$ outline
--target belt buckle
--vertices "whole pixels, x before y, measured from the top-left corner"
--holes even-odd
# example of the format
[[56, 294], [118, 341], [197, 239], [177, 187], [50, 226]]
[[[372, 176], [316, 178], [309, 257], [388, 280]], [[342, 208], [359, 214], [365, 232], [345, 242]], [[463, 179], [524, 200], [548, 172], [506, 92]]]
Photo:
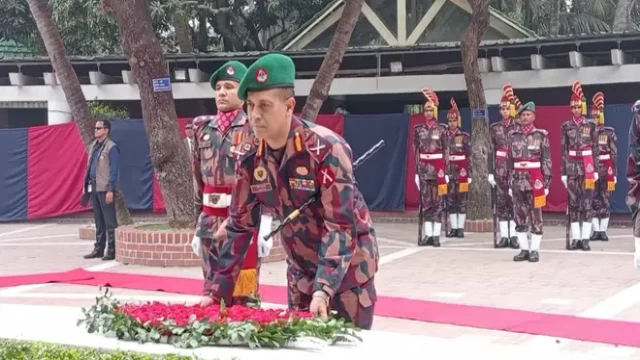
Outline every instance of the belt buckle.
[[221, 195], [215, 194], [206, 194], [207, 198], [207, 202], [211, 204], [212, 205], [218, 205], [221, 199]]

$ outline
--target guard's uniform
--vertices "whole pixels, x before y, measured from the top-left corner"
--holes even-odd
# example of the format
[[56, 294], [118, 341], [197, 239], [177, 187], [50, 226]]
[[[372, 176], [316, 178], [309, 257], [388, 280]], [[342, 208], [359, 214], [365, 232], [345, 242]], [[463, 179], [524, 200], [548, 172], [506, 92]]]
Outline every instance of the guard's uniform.
[[594, 213], [592, 228], [592, 235], [590, 240], [597, 240], [608, 241], [608, 237], [607, 233], [610, 216], [610, 197], [615, 188], [617, 181], [617, 138], [614, 128], [604, 126], [604, 94], [598, 91], [593, 98], [592, 117], [597, 124], [598, 154], [598, 181], [596, 181], [595, 189], [592, 206]]
[[[508, 160], [509, 177], [511, 182], [510, 187], [513, 196], [517, 236], [520, 244], [521, 252], [514, 257], [514, 261], [524, 261], [537, 262], [539, 258], [539, 252], [543, 231], [543, 224], [542, 209], [545, 205], [551, 178], [551, 157], [548, 136], [546, 130], [534, 128], [533, 124], [519, 126], [509, 133]], [[535, 103], [529, 102], [518, 111], [520, 115], [525, 111], [535, 112]], [[529, 245], [528, 237], [529, 229], [531, 236], [531, 242]], [[529, 219], [531, 223], [530, 230], [528, 223]]]
[[[241, 108], [230, 112], [219, 112], [214, 116], [199, 116], [193, 120], [194, 133], [193, 162], [194, 197], [196, 212], [199, 214], [196, 227], [196, 236], [201, 239], [201, 251], [203, 259], [203, 274], [205, 279], [211, 268], [209, 253], [214, 234], [228, 216], [231, 199], [232, 189], [235, 183], [236, 171], [235, 173], [237, 151], [242, 142], [251, 132], [246, 115]], [[257, 231], [253, 232], [254, 237], [252, 241], [234, 292], [234, 303], [240, 303], [248, 301], [250, 296], [258, 292], [259, 267], [257, 241]], [[211, 78], [211, 84], [215, 89], [215, 82], [222, 80], [232, 80], [239, 81], [246, 71], [246, 67], [241, 63], [233, 61], [222, 66]]]
[[424, 237], [418, 241], [419, 246], [432, 245], [436, 247], [440, 247], [441, 220], [449, 178], [447, 174], [449, 152], [448, 147], [449, 142], [447, 125], [437, 123], [438, 106], [439, 102], [436, 93], [428, 89], [423, 89], [423, 93], [427, 99], [424, 106], [425, 110], [433, 111], [433, 117], [425, 119], [425, 123], [414, 126], [413, 142], [415, 161], [416, 182], [420, 191], [420, 220], [423, 225]]
[[634, 228], [633, 232], [635, 245], [634, 266], [640, 272], [640, 217], [638, 214], [640, 203], [640, 100], [638, 100], [631, 109], [634, 113], [630, 126], [628, 134], [629, 138], [629, 154], [627, 158], [627, 164], [626, 175], [630, 184], [630, 188], [627, 194], [626, 203], [632, 211], [632, 218], [634, 222]]
[[[596, 168], [598, 161], [598, 153], [596, 123], [590, 119], [585, 118], [586, 112], [586, 102], [580, 84], [576, 80], [572, 87], [571, 108], [581, 107], [582, 115], [562, 123], [562, 151], [561, 178], [567, 189], [568, 195], [568, 207], [572, 239], [570, 250], [579, 250], [590, 251], [589, 240], [591, 232], [593, 216], [592, 204], [595, 185], [598, 175]], [[582, 220], [582, 227], [579, 225]]]
[[489, 181], [495, 188], [496, 194], [496, 214], [499, 221], [500, 237], [498, 244], [498, 248], [503, 248], [510, 247], [514, 249], [518, 249], [519, 245], [516, 233], [516, 226], [514, 218], [514, 211], [512, 198], [509, 192], [508, 166], [507, 161], [508, 134], [518, 126], [515, 122], [516, 114], [516, 99], [510, 84], [506, 84], [503, 88], [504, 93], [500, 103], [500, 110], [509, 110], [509, 116], [497, 122], [490, 125], [490, 133], [492, 149], [492, 155], [488, 156], [489, 162], [488, 168], [489, 174]]
[[[285, 218], [296, 211], [313, 196], [317, 195], [317, 200], [282, 229], [282, 243], [287, 254], [288, 305], [290, 309], [308, 310], [313, 296], [328, 298], [330, 308], [360, 328], [369, 329], [372, 325], [376, 293], [374, 278], [378, 268], [379, 256], [377, 243], [368, 208], [354, 180], [351, 149], [342, 138], [327, 128], [292, 117], [286, 147], [278, 150], [269, 148], [266, 141], [248, 137], [241, 145], [236, 186], [233, 191], [230, 216], [225, 224], [216, 234], [215, 250], [210, 253], [211, 271], [206, 280], [209, 295], [216, 300], [229, 300], [240, 267], [250, 245], [253, 231], [258, 223], [260, 205], [272, 210], [279, 218]], [[246, 98], [246, 92], [278, 87], [294, 87], [295, 69], [291, 59], [281, 54], [269, 54], [257, 60], [248, 70], [240, 85], [238, 93], [241, 99]]]
[[451, 102], [452, 107], [448, 112], [447, 117], [449, 125], [448, 139], [449, 159], [447, 175], [449, 175], [448, 193], [447, 195], [446, 204], [451, 230], [446, 236], [451, 237], [463, 238], [464, 234], [469, 186], [472, 180], [472, 172], [470, 160], [470, 134], [460, 131], [461, 121], [460, 112], [454, 99], [452, 97]]

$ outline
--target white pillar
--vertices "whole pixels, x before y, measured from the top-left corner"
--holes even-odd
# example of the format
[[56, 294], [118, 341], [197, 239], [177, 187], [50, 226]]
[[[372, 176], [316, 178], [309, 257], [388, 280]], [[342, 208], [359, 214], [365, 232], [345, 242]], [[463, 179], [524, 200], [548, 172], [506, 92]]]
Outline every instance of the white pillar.
[[65, 100], [48, 100], [48, 125], [56, 125], [61, 124], [68, 123], [72, 121], [72, 116], [71, 111], [68, 104]]
[[503, 94], [503, 90], [501, 89], [485, 89], [485, 95], [487, 103], [488, 106], [495, 105], [499, 105], [501, 99]]

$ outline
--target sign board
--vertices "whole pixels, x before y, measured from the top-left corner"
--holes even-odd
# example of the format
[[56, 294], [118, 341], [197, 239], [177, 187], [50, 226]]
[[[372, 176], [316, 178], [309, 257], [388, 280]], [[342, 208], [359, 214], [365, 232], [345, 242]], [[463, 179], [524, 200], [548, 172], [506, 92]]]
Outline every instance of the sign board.
[[153, 92], [162, 92], [171, 91], [171, 82], [169, 77], [164, 77], [166, 78], [160, 78], [154, 79], [152, 80], [153, 84]]
[[487, 119], [487, 110], [486, 108], [482, 108], [480, 109], [472, 109], [472, 118], [475, 119]]

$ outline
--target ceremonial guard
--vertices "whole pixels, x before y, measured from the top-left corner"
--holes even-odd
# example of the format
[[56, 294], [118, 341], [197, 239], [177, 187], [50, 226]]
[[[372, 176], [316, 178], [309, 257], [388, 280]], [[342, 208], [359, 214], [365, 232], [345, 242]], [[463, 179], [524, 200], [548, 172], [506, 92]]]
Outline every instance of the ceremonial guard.
[[610, 216], [610, 197], [617, 183], [617, 139], [614, 128], [604, 126], [604, 95], [601, 91], [593, 95], [592, 118], [597, 123], [598, 171], [598, 180], [596, 183], [592, 206], [594, 213], [591, 240], [597, 240], [608, 241], [608, 237], [607, 233]]
[[[524, 261], [535, 262], [539, 261], [539, 251], [543, 233], [543, 224], [542, 209], [546, 204], [546, 199], [551, 179], [551, 156], [547, 130], [534, 128], [535, 116], [535, 105], [532, 101], [521, 107], [518, 111], [521, 121], [520, 126], [516, 127], [510, 132], [508, 144], [508, 167], [510, 183], [509, 193], [513, 196], [516, 227], [516, 232], [519, 242], [521, 252], [514, 257], [514, 261]], [[529, 244], [528, 233], [530, 229], [531, 239]], [[531, 224], [529, 229], [529, 220]]]
[[512, 198], [509, 192], [509, 185], [507, 155], [507, 150], [509, 143], [508, 135], [517, 125], [514, 120], [517, 116], [516, 109], [516, 99], [511, 85], [507, 84], [503, 88], [503, 95], [500, 104], [499, 112], [500, 110], [501, 121], [491, 124], [490, 131], [492, 150], [492, 155], [489, 156], [489, 171], [488, 180], [491, 186], [495, 188], [496, 214], [499, 221], [500, 239], [497, 245], [498, 248], [505, 248], [510, 247], [514, 249], [518, 249], [519, 245], [516, 233], [516, 226], [514, 218], [514, 210]]
[[634, 266], [640, 272], [640, 217], [638, 214], [640, 203], [640, 99], [632, 106], [633, 118], [629, 130], [629, 154], [627, 160], [627, 168], [626, 172], [627, 178], [630, 184], [630, 189], [627, 194], [626, 203], [632, 212], [632, 219], [634, 222], [634, 228], [633, 233], [635, 245]]
[[[236, 159], [241, 142], [252, 132], [248, 124], [246, 115], [242, 109], [243, 102], [237, 96], [238, 85], [247, 69], [241, 62], [231, 61], [225, 64], [212, 75], [210, 83], [215, 92], [216, 98], [217, 116], [197, 116], [193, 121], [194, 132], [193, 173], [195, 196], [195, 205], [198, 216], [195, 234], [192, 244], [195, 253], [203, 255], [203, 273], [206, 279], [212, 265], [209, 261], [209, 253], [214, 233], [228, 216], [231, 196], [236, 174]], [[258, 236], [257, 231], [251, 240], [249, 249], [233, 293], [233, 303], [246, 303], [252, 295], [257, 295], [259, 275]], [[271, 217], [265, 216], [261, 220], [260, 232], [266, 235], [271, 229]]]
[[[580, 83], [575, 81], [572, 87], [572, 95], [570, 103], [572, 115], [572, 119], [562, 123], [562, 152], [561, 179], [568, 192], [567, 206], [568, 206], [572, 240], [568, 250], [590, 250], [589, 242], [593, 218], [592, 203], [595, 183], [598, 179], [598, 173], [596, 169], [598, 157], [597, 135], [596, 124], [593, 120], [585, 118], [587, 106]], [[579, 225], [582, 220], [582, 227]]]
[[452, 107], [448, 112], [447, 116], [449, 131], [448, 135], [449, 143], [448, 147], [449, 151], [449, 161], [448, 172], [450, 180], [448, 185], [447, 206], [451, 230], [446, 236], [453, 237], [463, 238], [465, 225], [469, 185], [472, 181], [471, 175], [470, 152], [470, 134], [460, 131], [461, 121], [461, 116], [457, 105], [453, 97], [450, 101]]
[[[233, 286], [238, 280], [237, 274], [251, 242], [253, 231], [259, 221], [261, 205], [271, 210], [280, 218], [292, 219], [281, 231], [282, 240], [287, 256], [288, 305], [290, 309], [307, 310], [325, 320], [332, 309], [341, 317], [363, 329], [370, 329], [373, 321], [373, 312], [377, 296], [374, 282], [379, 260], [378, 247], [368, 208], [354, 180], [352, 151], [344, 139], [327, 128], [293, 117], [296, 103], [294, 93], [295, 69], [292, 59], [282, 54], [268, 54], [257, 60], [248, 70], [240, 84], [238, 92], [240, 99], [246, 100], [249, 119], [255, 135], [244, 140], [240, 148], [237, 170], [237, 182], [233, 192], [229, 218], [216, 234], [215, 246], [210, 253], [211, 270], [206, 281], [208, 292], [200, 304], [206, 305], [231, 298]], [[306, 209], [300, 208], [313, 197], [314, 199]]]
[[414, 127], [414, 137], [413, 142], [415, 158], [415, 180], [420, 192], [420, 201], [419, 221], [424, 231], [423, 236], [418, 242], [419, 246], [433, 245], [435, 248], [440, 246], [441, 221], [444, 204], [444, 198], [447, 194], [449, 177], [446, 173], [448, 166], [448, 126], [437, 122], [439, 100], [436, 93], [428, 89], [422, 89], [423, 94], [426, 98], [424, 109], [425, 123], [419, 124]]

